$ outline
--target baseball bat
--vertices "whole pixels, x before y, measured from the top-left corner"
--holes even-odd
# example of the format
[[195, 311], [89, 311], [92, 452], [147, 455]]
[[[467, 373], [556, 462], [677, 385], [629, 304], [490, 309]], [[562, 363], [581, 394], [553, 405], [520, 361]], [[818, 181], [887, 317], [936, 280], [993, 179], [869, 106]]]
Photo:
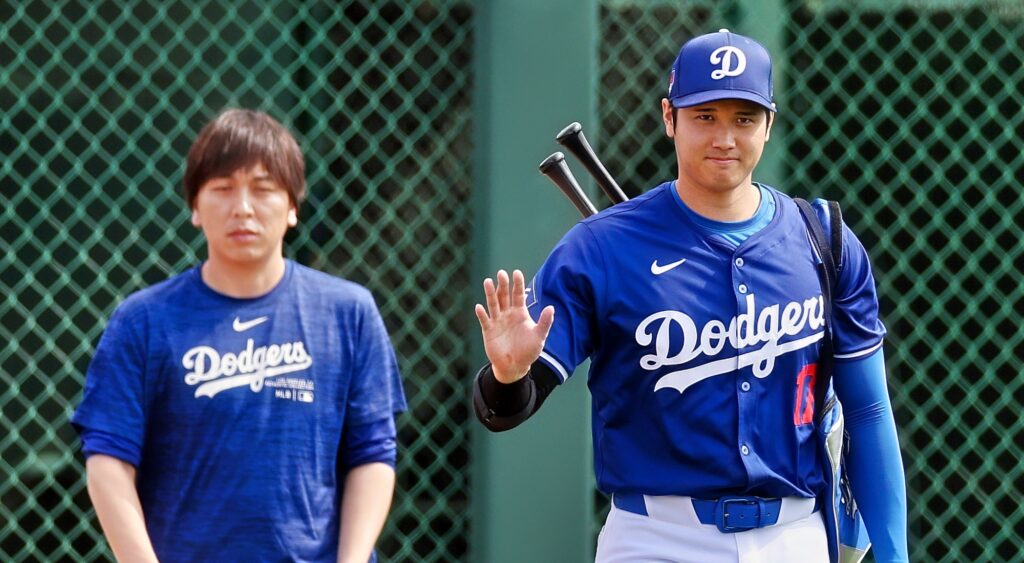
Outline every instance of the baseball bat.
[[546, 158], [539, 166], [539, 171], [555, 184], [585, 218], [597, 213], [596, 208], [582, 190], [566, 163], [564, 153], [556, 152]]
[[582, 132], [582, 125], [578, 122], [572, 122], [556, 135], [556, 141], [568, 149], [583, 165], [596, 182], [602, 191], [612, 200], [613, 204], [621, 203], [629, 199], [600, 160]]

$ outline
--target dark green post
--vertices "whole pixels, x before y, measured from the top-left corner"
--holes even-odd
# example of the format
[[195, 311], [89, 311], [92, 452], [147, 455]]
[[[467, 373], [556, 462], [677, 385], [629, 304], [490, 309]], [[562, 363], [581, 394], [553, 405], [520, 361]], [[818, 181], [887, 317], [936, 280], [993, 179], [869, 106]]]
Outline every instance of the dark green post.
[[[538, 163], [559, 148], [553, 136], [566, 124], [580, 120], [588, 131], [596, 131], [596, 58], [597, 0], [479, 0], [476, 4], [475, 94], [474, 235], [473, 302], [482, 302], [481, 281], [499, 268], [521, 268], [529, 280], [557, 240], [580, 218], [574, 208], [537, 170]], [[502, 434], [491, 434], [472, 419], [471, 561], [484, 563], [569, 562], [592, 561], [592, 474], [589, 401], [585, 387], [585, 373], [581, 373], [555, 391], [540, 413], [522, 426]], [[474, 366], [485, 362], [476, 319], [469, 310]], [[586, 174], [576, 166], [581, 182]], [[473, 374], [467, 374], [467, 388]]]

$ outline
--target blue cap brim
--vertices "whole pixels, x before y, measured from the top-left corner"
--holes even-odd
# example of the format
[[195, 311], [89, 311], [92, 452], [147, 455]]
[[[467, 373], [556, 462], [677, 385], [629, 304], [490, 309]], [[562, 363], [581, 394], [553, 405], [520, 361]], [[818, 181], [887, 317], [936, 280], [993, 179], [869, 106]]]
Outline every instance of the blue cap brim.
[[715, 101], [727, 99], [737, 99], [749, 101], [757, 104], [773, 112], [777, 111], [774, 104], [759, 94], [753, 92], [738, 90], [714, 90], [704, 91], [676, 98], [671, 100], [672, 106], [678, 108], [684, 108]]

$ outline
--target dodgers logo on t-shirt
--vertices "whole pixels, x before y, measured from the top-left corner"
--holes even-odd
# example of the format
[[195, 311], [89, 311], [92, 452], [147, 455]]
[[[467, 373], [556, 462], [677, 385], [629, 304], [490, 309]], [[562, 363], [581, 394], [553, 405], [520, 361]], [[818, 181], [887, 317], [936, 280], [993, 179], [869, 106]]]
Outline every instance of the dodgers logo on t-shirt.
[[[247, 386], [256, 394], [266, 386], [275, 387], [268, 379], [295, 372], [307, 370], [312, 364], [312, 357], [307, 353], [304, 343], [300, 341], [256, 347], [250, 337], [244, 349], [238, 352], [221, 352], [210, 346], [201, 345], [191, 348], [183, 355], [181, 365], [188, 370], [184, 377], [185, 384], [196, 386], [195, 397], [213, 397], [220, 392], [238, 387]], [[296, 390], [306, 391], [303, 402], [312, 402], [313, 381], [301, 380], [309, 383]], [[289, 393], [279, 394], [280, 398], [298, 398], [297, 394]]]

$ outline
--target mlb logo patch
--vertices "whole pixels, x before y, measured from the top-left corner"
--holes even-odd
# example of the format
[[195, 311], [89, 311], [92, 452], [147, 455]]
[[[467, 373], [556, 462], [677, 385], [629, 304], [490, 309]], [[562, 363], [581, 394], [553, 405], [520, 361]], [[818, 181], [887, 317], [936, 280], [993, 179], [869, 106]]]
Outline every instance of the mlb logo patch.
[[668, 88], [669, 94], [671, 95], [672, 90], [675, 80], [675, 70], [674, 67], [671, 71], [670, 76]]

